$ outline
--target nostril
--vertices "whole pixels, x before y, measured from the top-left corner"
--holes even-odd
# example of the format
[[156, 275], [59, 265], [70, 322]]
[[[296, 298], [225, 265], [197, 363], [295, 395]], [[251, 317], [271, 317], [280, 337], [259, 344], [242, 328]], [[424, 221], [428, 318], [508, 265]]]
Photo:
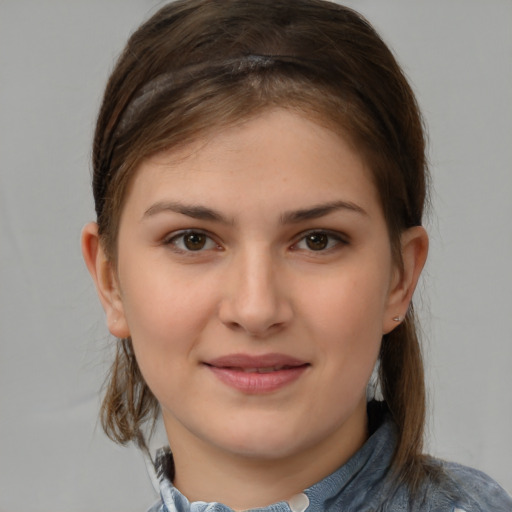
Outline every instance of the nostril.
[[233, 321], [231, 322], [226, 322], [225, 325], [229, 328], [233, 330], [239, 331], [245, 329], [238, 323]]

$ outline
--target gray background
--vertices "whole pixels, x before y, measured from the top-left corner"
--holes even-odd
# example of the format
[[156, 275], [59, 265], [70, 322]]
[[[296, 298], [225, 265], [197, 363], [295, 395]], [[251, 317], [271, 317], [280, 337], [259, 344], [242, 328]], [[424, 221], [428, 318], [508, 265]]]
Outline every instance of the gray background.
[[[91, 282], [82, 263], [79, 245], [80, 228], [94, 216], [89, 185], [89, 156], [94, 119], [109, 70], [130, 32], [161, 3], [153, 0], [0, 0], [0, 512], [142, 511], [156, 499], [142, 455], [133, 448], [121, 448], [108, 441], [97, 424], [98, 394], [112, 346]], [[432, 241], [430, 259], [420, 290], [430, 393], [429, 447], [432, 453], [483, 469], [512, 491], [512, 397], [512, 171], [512, 0], [358, 0], [349, 2], [371, 20], [395, 50], [417, 92], [430, 130], [430, 157], [434, 181], [433, 208], [429, 224]]]

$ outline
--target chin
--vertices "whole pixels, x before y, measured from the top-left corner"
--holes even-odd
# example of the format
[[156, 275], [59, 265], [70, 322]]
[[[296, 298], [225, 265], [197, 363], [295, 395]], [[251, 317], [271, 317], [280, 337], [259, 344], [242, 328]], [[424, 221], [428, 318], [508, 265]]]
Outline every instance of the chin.
[[228, 437], [225, 430], [222, 436], [217, 437], [216, 445], [233, 454], [244, 457], [266, 460], [281, 459], [296, 455], [302, 451], [306, 451], [315, 444], [315, 439], [310, 436], [303, 438], [304, 429], [298, 431], [294, 428], [286, 429], [282, 422], [273, 422], [272, 425], [262, 426], [255, 430], [252, 424], [252, 428], [245, 430], [241, 427], [233, 426], [233, 430], [227, 431]]

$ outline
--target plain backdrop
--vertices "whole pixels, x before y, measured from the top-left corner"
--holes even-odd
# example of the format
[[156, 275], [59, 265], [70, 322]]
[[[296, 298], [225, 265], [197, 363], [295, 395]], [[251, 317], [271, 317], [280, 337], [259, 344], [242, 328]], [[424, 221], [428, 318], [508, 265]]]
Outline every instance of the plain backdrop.
[[[82, 261], [79, 246], [80, 228], [94, 217], [89, 182], [91, 142], [94, 120], [107, 76], [129, 33], [162, 3], [152, 0], [0, 0], [0, 512], [86, 512], [143, 511], [157, 498], [143, 458], [136, 449], [117, 447], [105, 437], [97, 423], [99, 392], [114, 341], [108, 335], [95, 292]], [[512, 491], [512, 370], [512, 0], [354, 0], [347, 3], [366, 14], [397, 54], [417, 93], [429, 128], [433, 192], [430, 218], [431, 254], [417, 299], [421, 307], [430, 398], [428, 447], [433, 454], [481, 468]]]

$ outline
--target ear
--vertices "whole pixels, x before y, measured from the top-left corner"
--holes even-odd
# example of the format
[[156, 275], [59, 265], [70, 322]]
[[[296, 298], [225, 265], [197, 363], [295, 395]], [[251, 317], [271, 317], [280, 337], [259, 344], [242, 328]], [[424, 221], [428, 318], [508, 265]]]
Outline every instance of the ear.
[[101, 243], [98, 233], [98, 225], [93, 222], [86, 225], [82, 231], [81, 244], [83, 257], [95, 284], [98, 295], [106, 315], [107, 325], [110, 333], [118, 338], [125, 338], [130, 335], [124, 312], [121, 293], [116, 275], [112, 264], [107, 257]]
[[403, 265], [402, 269], [398, 268], [391, 284], [386, 311], [383, 321], [383, 334], [386, 334], [398, 326], [405, 317], [420, 275], [426, 261], [428, 250], [428, 236], [424, 228], [420, 226], [416, 226], [408, 229], [401, 236], [401, 253]]

